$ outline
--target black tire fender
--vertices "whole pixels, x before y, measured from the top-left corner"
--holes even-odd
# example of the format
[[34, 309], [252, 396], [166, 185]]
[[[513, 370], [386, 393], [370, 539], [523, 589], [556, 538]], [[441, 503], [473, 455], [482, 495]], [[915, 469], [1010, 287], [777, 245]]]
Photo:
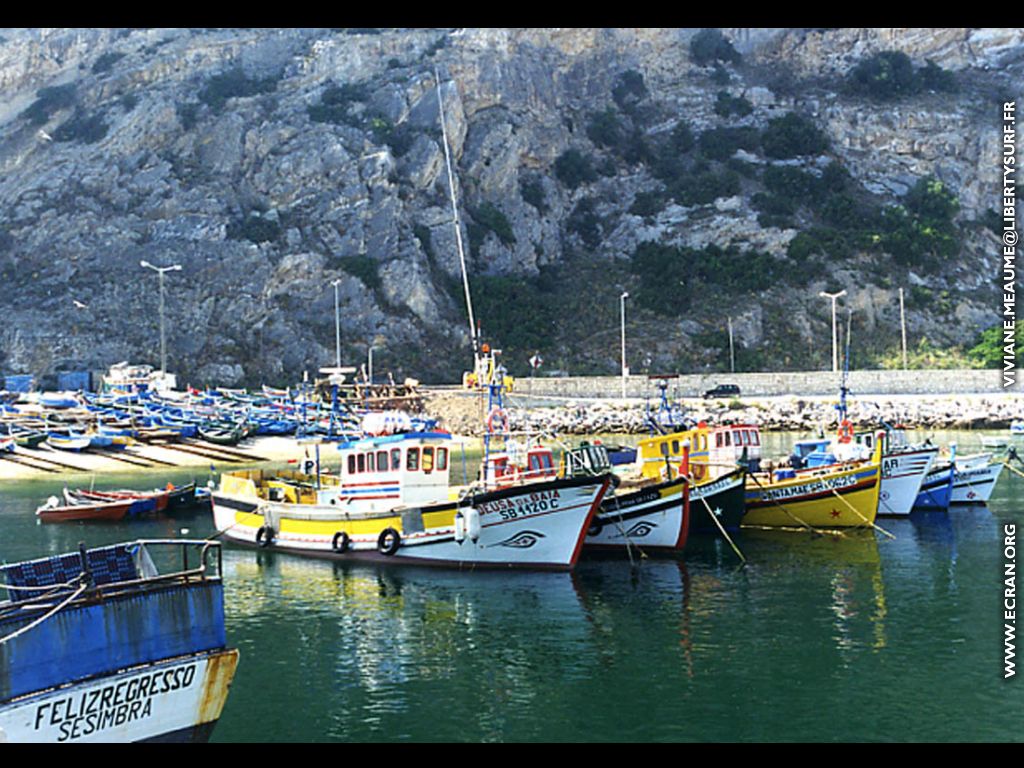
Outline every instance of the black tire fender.
[[401, 545], [401, 537], [397, 530], [390, 527], [383, 530], [379, 535], [377, 545], [379, 553], [389, 556], [394, 555]]
[[272, 542], [275, 535], [274, 529], [268, 525], [264, 525], [258, 529], [256, 536], [256, 544], [262, 548], [268, 547]]
[[350, 538], [348, 533], [344, 531], [339, 531], [334, 534], [332, 541], [332, 550], [335, 552], [340, 554], [345, 552], [349, 549], [350, 543]]

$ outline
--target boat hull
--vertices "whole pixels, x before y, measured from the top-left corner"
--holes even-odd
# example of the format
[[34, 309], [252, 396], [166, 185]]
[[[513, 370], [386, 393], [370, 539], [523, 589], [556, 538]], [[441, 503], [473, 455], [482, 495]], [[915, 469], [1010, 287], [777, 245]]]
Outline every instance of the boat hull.
[[882, 458], [882, 477], [878, 510], [878, 516], [905, 516], [910, 514], [924, 481], [938, 453], [938, 447], [888, 454]]
[[872, 526], [877, 515], [880, 486], [880, 464], [870, 463], [844, 470], [835, 470], [824, 473], [795, 473], [795, 477], [773, 481], [759, 480], [751, 476], [746, 485], [746, 502], [747, 510], [742, 522], [743, 526], [836, 528]]
[[175, 741], [206, 741], [221, 713], [238, 660], [238, 650], [230, 649], [170, 659], [139, 666], [126, 671], [23, 697], [0, 707], [0, 741], [16, 743]]
[[990, 498], [1004, 466], [1000, 461], [980, 467], [956, 468], [953, 481], [950, 502], [954, 504], [970, 504], [987, 503]]
[[[463, 500], [368, 515], [346, 514], [343, 507], [266, 502], [262, 499], [217, 491], [212, 494], [215, 525], [232, 543], [330, 559], [360, 560], [467, 568], [532, 568], [569, 570], [577, 561], [585, 533], [610, 484], [610, 474], [592, 478], [576, 478], [537, 482], [470, 496]], [[479, 515], [479, 535], [475, 540], [467, 535], [459, 541], [456, 515]], [[385, 533], [389, 528], [397, 534], [400, 542], [390, 553], [393, 536]], [[343, 533], [348, 546], [339, 546]]]
[[684, 520], [683, 495], [684, 482], [679, 479], [624, 493], [617, 493], [603, 501], [600, 509], [588, 531], [584, 544], [586, 548], [621, 548], [635, 544], [646, 550], [683, 550], [689, 533], [718, 533], [718, 528], [709, 516], [708, 507], [715, 513], [724, 528], [737, 530], [745, 510], [743, 472], [737, 471], [708, 483], [690, 487], [689, 520]]

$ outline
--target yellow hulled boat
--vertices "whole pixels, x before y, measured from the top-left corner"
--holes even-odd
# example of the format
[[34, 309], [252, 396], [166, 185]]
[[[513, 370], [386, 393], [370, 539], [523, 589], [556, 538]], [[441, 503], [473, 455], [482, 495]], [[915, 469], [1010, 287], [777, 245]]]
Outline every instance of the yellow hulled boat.
[[877, 516], [881, 475], [880, 467], [882, 439], [878, 439], [872, 458], [866, 461], [852, 462], [820, 469], [778, 472], [773, 476], [762, 473], [749, 474], [746, 486], [746, 513], [741, 523], [745, 526], [837, 528], [850, 527], [871, 527]]

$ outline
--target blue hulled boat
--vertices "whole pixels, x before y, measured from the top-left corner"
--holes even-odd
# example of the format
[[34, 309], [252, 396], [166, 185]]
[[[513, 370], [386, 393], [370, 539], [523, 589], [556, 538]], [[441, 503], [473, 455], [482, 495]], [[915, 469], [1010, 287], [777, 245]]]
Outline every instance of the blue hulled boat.
[[[0, 742], [206, 741], [220, 716], [237, 663], [238, 651], [226, 646], [220, 546], [217, 542], [181, 540], [137, 541], [2, 566], [0, 573], [8, 598], [0, 604]], [[160, 573], [153, 561], [178, 563]]]

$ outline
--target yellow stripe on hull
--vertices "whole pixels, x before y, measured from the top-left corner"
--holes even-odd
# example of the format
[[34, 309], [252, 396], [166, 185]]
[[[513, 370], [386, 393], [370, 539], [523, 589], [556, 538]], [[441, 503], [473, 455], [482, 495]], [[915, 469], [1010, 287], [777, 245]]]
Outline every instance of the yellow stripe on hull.
[[[340, 516], [329, 519], [314, 520], [292, 518], [288, 516], [289, 504], [275, 504], [273, 508], [274, 519], [278, 522], [280, 535], [308, 536], [321, 536], [330, 541], [338, 531], [348, 533], [350, 537], [377, 537], [384, 529], [393, 528], [404, 536], [405, 532], [402, 528], [402, 519], [400, 515], [364, 519], [346, 520]], [[454, 506], [423, 515], [424, 529], [453, 528], [456, 508]], [[240, 528], [248, 528], [255, 531], [264, 525], [264, 516], [260, 514], [236, 511], [234, 517], [235, 524]]]
[[[770, 483], [762, 482], [760, 487], [749, 481], [747, 485], [747, 511], [742, 520], [742, 525], [773, 527], [799, 527], [807, 525], [817, 528], [865, 527], [872, 526], [877, 514], [880, 484], [878, 466], [870, 465], [857, 470], [810, 478]], [[858, 475], [862, 475], [855, 485], [831, 488], [837, 486]], [[812, 488], [810, 493], [788, 496], [783, 494], [798, 492], [802, 486]], [[782, 491], [774, 500], [765, 498], [765, 494], [777, 494]], [[826, 487], [812, 490], [816, 482]]]

